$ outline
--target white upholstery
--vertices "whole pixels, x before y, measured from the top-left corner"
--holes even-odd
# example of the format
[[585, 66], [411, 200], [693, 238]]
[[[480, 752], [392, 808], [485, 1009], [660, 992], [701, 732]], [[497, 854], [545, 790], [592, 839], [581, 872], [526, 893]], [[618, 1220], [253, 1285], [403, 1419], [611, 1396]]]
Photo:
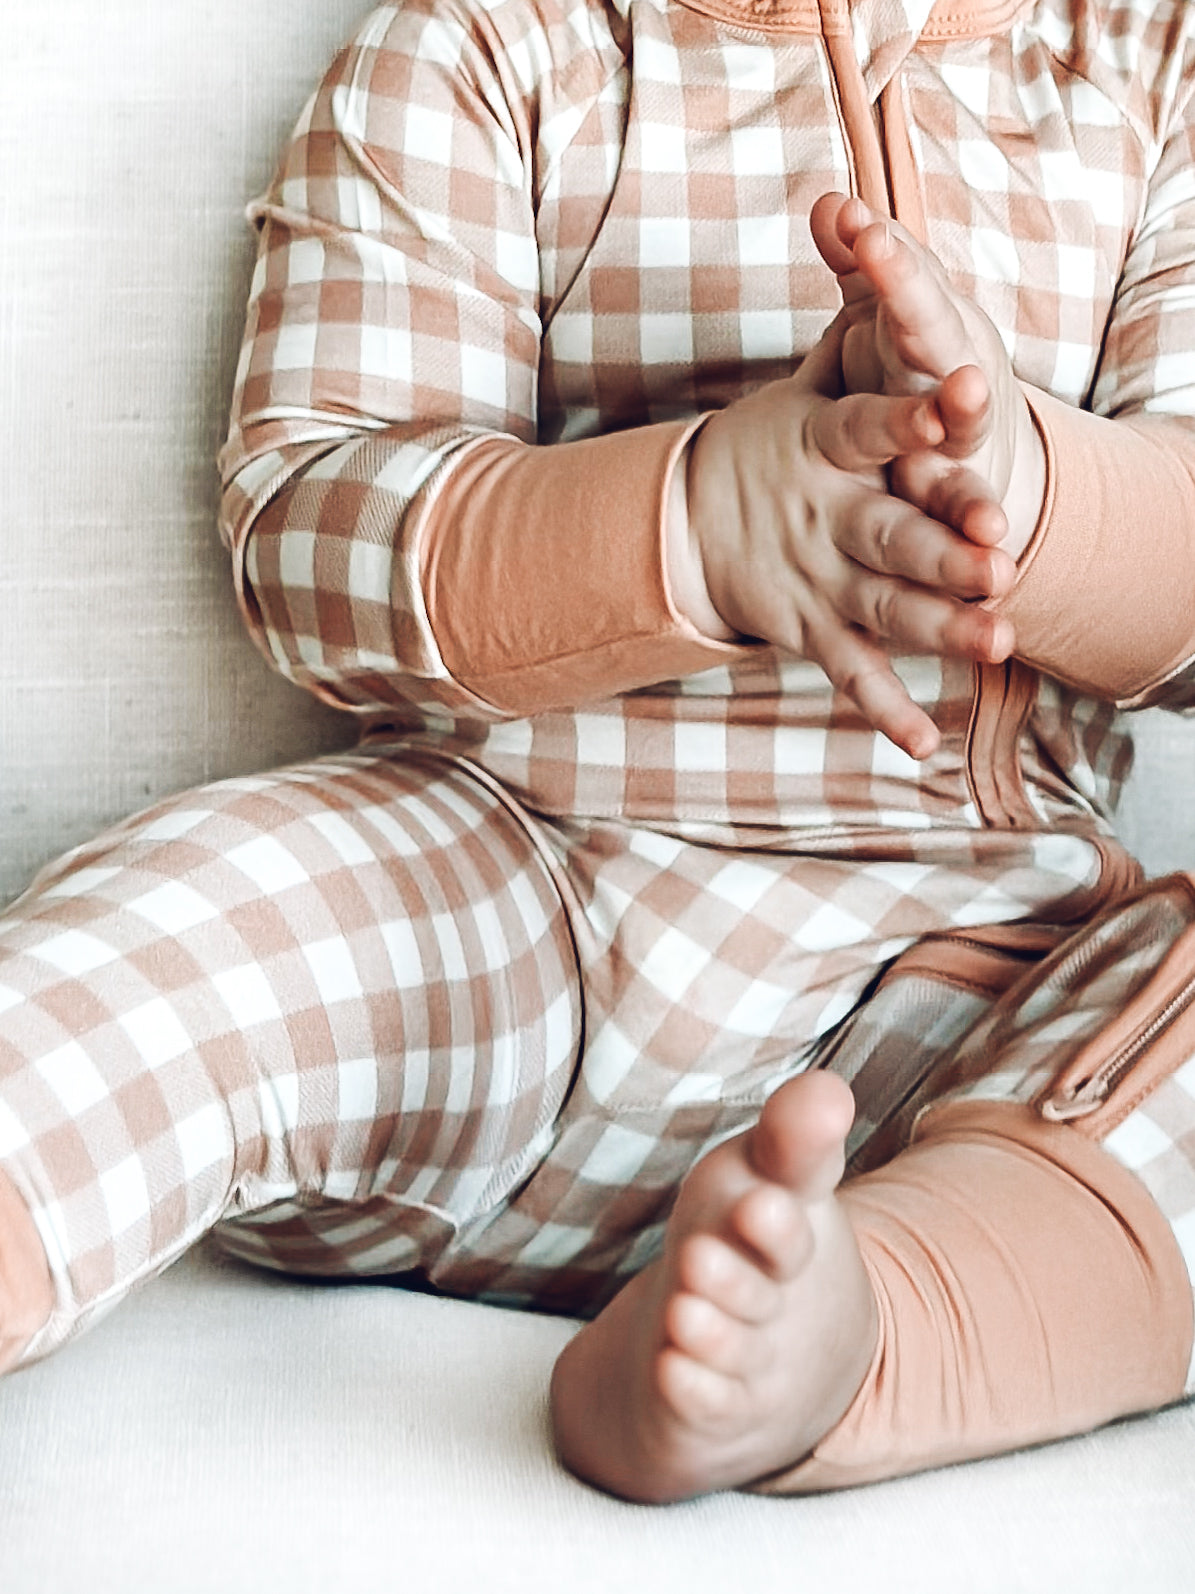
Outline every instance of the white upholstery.
[[11, 1378], [0, 1390], [0, 1585], [7, 1594], [604, 1594], [1080, 1594], [1189, 1594], [1195, 1583], [1192, 1458], [1195, 1424], [1186, 1408], [1036, 1452], [832, 1496], [790, 1501], [727, 1495], [664, 1510], [626, 1505], [590, 1491], [554, 1467], [546, 1441], [546, 1370], [570, 1330], [565, 1323], [371, 1286], [321, 1287], [266, 1278], [200, 1256], [183, 1263], [57, 1361]]
[[[1071, 1590], [1178, 1594], [1195, 1586], [1195, 1413], [1188, 1407], [1063, 1445], [835, 1497], [787, 1502], [726, 1495], [665, 1512], [631, 1507], [592, 1493], [555, 1468], [544, 1427], [546, 1374], [571, 1325], [376, 1287], [326, 1288], [258, 1276], [200, 1251], [60, 1358], [0, 1383], [0, 1590], [2, 1594], [129, 1593], [316, 1594], [359, 1587], [426, 1591], [795, 1590], [968, 1594]], [[203, 5], [57, 0], [5, 7], [0, 90], [0, 901], [15, 893], [36, 865], [164, 791], [345, 743], [350, 729], [271, 675], [244, 638], [214, 530], [218, 446], [253, 248], [240, 216], [325, 60], [364, 9], [359, 0], [206, 0]], [[1153, 715], [1125, 829], [1154, 869], [1195, 859], [1195, 822], [1187, 815], [1192, 728]]]
[[22, 887], [34, 867], [158, 796], [214, 775], [244, 772], [347, 741], [352, 728], [264, 668], [238, 619], [217, 534], [215, 452], [222, 438], [254, 252], [243, 205], [266, 181], [282, 141], [331, 54], [367, 8], [363, 0], [219, 0], [200, 6], [136, 0], [56, 1], [0, 7], [0, 450], [0, 902]]

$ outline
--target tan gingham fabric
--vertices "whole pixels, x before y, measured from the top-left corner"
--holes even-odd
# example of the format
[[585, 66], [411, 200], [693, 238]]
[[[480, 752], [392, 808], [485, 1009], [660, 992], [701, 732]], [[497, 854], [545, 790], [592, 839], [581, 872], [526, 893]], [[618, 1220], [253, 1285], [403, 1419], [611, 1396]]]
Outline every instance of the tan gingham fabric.
[[[855, 73], [894, 168], [906, 140], [918, 226], [956, 284], [993, 319], [1024, 382], [1101, 415], [1195, 416], [1193, 47], [1190, 8], [1157, 0], [936, 6], [925, 0], [744, 6], [733, 0], [622, 6], [591, 0], [504, 0], [482, 7], [421, 0], [376, 10], [307, 106], [273, 188], [253, 210], [262, 239], [224, 467], [226, 528], [255, 635], [282, 670], [323, 695], [471, 760], [541, 818], [557, 818], [561, 869], [590, 873], [582, 847], [600, 835], [612, 852], [608, 876], [652, 862], [623, 892], [627, 1000], [607, 1025], [590, 1024], [588, 1065], [599, 1070], [602, 1048], [657, 1054], [690, 1079], [707, 1070], [691, 1037], [723, 1034], [733, 1051], [737, 990], [680, 981], [661, 996], [648, 972], [671, 925], [646, 905], [679, 890], [678, 874], [717, 875], [717, 862], [681, 841], [769, 853], [798, 889], [784, 903], [794, 944], [849, 895], [858, 938], [779, 982], [800, 1022], [774, 1019], [777, 1057], [824, 1032], [916, 918], [922, 928], [1092, 912], [1100, 868], [1109, 894], [1127, 881], [1104, 823], [1127, 765], [1128, 743], [1110, 708], [1027, 671], [1002, 683], [1025, 707], [984, 727], [972, 669], [948, 661], [900, 660], [901, 677], [944, 732], [940, 753], [918, 766], [870, 731], [813, 666], [763, 650], [700, 674], [533, 718], [496, 710], [448, 674], [420, 586], [426, 524], [451, 509], [453, 468], [480, 436], [547, 444], [692, 417], [794, 367], [836, 310], [837, 292], [808, 237], [807, 212], [825, 190], [866, 188], [867, 141], [844, 108]], [[883, 1123], [909, 1083], [896, 1058], [861, 1081], [860, 1139]], [[588, 1011], [606, 1014], [615, 972], [592, 960], [585, 969]], [[588, 1214], [553, 1253], [592, 1256]], [[693, 916], [718, 924], [720, 904], [708, 889]], [[995, 816], [980, 795], [1012, 794]], [[1169, 699], [1181, 705], [1190, 685], [1179, 675]], [[705, 933], [688, 956], [704, 971]], [[496, 1222], [516, 1242], [515, 1215]]]
[[[0, 1165], [32, 1210], [54, 1272], [59, 1308], [26, 1359], [64, 1342], [213, 1226], [237, 1256], [286, 1271], [352, 1275], [417, 1271], [446, 1288], [510, 1302], [592, 1311], [655, 1252], [677, 1184], [705, 1147], [751, 1122], [776, 1085], [812, 1061], [815, 1041], [848, 1014], [879, 967], [929, 930], [1039, 912], [1047, 883], [1059, 919], [1082, 918], [1103, 891], [1098, 865], [1078, 891], [1070, 874], [1024, 868], [1012, 837], [989, 837], [1011, 855], [1002, 869], [976, 867], [968, 854], [932, 863], [728, 851], [606, 822], [550, 824], [522, 811], [489, 780], [450, 760], [382, 744], [369, 751], [199, 789], [160, 805], [52, 866], [0, 920]], [[878, 1123], [884, 1111], [860, 1088], [862, 1122]]]
[[[572, 939], [548, 872], [517, 820], [492, 792], [434, 760], [395, 762], [351, 757], [219, 784], [157, 807], [48, 870], [0, 923], [0, 1162], [32, 1210], [53, 1271], [59, 1308], [26, 1356], [41, 1355], [75, 1333], [223, 1218], [234, 1250], [299, 1271], [384, 1274], [434, 1260], [462, 1224], [500, 1203], [542, 1154], [571, 1081], [581, 1025]], [[259, 1230], [241, 1235], [236, 1217], [260, 1212]]]

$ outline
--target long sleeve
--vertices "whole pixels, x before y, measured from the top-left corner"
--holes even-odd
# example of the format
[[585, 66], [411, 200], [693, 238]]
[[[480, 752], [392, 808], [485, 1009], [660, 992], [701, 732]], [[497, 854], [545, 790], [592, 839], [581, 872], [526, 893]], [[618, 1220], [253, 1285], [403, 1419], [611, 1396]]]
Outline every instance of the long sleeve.
[[[1130, 559], [1137, 614], [1172, 607], [1100, 676], [1125, 576], [1108, 563], [1118, 542], [1093, 545], [1085, 593], [1060, 596], [1096, 617], [1059, 647], [1058, 588], [1088, 532], [1091, 480], [1055, 421], [1051, 513], [1012, 599], [1025, 656], [1042, 670], [1032, 745], [969, 735], [975, 683], [967, 660], [898, 660], [903, 679], [946, 732], [941, 756], [924, 766], [899, 761], [810, 661], [707, 639], [685, 623], [668, 585], [664, 516], [686, 437], [702, 417], [794, 369], [832, 321], [840, 296], [808, 233], [815, 200], [854, 181], [812, 8], [809, 33], [734, 31], [683, 3], [626, 7], [616, 0], [401, 0], [370, 16], [317, 91], [255, 216], [262, 232], [224, 469], [223, 525], [247, 622], [267, 655], [293, 680], [332, 702], [459, 749], [536, 810], [677, 820], [715, 841], [884, 825], [972, 827], [994, 748], [1031, 761], [1025, 777], [1047, 810], [1104, 802], [1123, 764], [1124, 735], [1106, 706], [1048, 680], [1055, 673], [1101, 697], [1182, 702], [1189, 600], [1178, 582]], [[1177, 4], [1164, 39], [1135, 2], [1115, 39], [1069, 0], [1041, 0], [1011, 35], [963, 42], [984, 69], [990, 115], [983, 124], [941, 40], [912, 49], [899, 73], [931, 245], [951, 278], [996, 324], [1022, 380], [1067, 407], [1101, 463], [1112, 458], [1098, 432], [1160, 444], [1194, 417], [1195, 233], [1187, 111], [1195, 24]], [[1132, 485], [1143, 470], [1118, 467], [1132, 513], [1120, 545], [1147, 547], [1157, 531]], [[1182, 510], [1162, 559], [1186, 570]]]
[[1195, 703], [1195, 126], [1191, 119], [1193, 64], [1178, 51], [1139, 131], [1150, 169], [1143, 210], [1134, 225], [1087, 410], [1070, 405], [1037, 390], [1028, 393], [1047, 452], [1047, 496], [1041, 523], [1023, 561], [1018, 586], [1001, 607], [1016, 626], [1019, 656], [1080, 692], [1133, 707], [1157, 703], [1180, 709]]
[[[552, 74], [539, 69], [535, 100], [520, 74], [519, 40], [493, 36], [484, 17], [418, 4], [378, 12], [333, 66], [300, 123], [271, 192], [255, 211], [262, 236], [229, 440], [223, 453], [224, 523], [244, 612], [256, 639], [285, 673], [334, 703], [367, 711], [413, 707], [486, 719], [601, 697], [724, 662], [737, 650], [705, 639], [675, 611], [668, 589], [662, 524], [671, 471], [692, 423], [688, 418], [587, 439], [540, 444], [537, 425], [541, 291], [533, 187], [549, 136], [532, 123], [549, 109]], [[622, 57], [590, 46], [562, 59], [559, 72], [590, 75], [569, 85], [568, 115], [609, 115], [600, 100]], [[447, 571], [455, 578], [452, 604], [440, 600]]]

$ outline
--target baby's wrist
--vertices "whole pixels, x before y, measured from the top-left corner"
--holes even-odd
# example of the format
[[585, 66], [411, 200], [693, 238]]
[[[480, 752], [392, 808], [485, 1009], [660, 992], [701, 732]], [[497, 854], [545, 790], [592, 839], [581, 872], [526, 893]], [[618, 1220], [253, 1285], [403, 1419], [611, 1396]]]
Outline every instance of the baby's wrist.
[[724, 622], [714, 605], [707, 586], [700, 542], [689, 515], [687, 480], [690, 454], [693, 444], [692, 438], [675, 463], [666, 493], [664, 537], [665, 575], [672, 604], [681, 617], [709, 640], [732, 641], [738, 634]]
[[1009, 529], [1001, 547], [1018, 564], [1033, 541], [1041, 520], [1047, 491], [1047, 458], [1045, 446], [1031, 407], [1023, 393], [1019, 393], [1018, 429], [1009, 487], [1002, 503]]

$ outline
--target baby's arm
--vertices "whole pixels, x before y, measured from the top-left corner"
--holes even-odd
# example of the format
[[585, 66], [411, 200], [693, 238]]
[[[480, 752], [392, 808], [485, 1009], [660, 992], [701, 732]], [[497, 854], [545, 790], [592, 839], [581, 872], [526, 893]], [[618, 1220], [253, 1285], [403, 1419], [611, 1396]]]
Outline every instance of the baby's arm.
[[[763, 640], [818, 662], [879, 728], [905, 746], [932, 723], [908, 699], [881, 649], [861, 627], [907, 648], [997, 657], [1011, 645], [1011, 628], [965, 601], [1003, 590], [992, 558], [888, 493], [881, 467], [904, 451], [930, 446], [944, 435], [931, 401], [918, 397], [839, 396], [841, 321], [831, 328], [794, 378], [783, 380], [681, 429], [643, 428], [568, 444], [526, 448], [498, 438], [465, 452], [428, 513], [425, 577], [429, 617], [448, 669], [485, 699], [512, 711], [555, 708], [602, 696], [707, 663], [746, 640]], [[672, 441], [672, 456], [660, 455], [656, 434]], [[677, 636], [670, 655], [663, 651], [670, 626]], [[656, 524], [664, 501], [663, 540]]]
[[[757, 638], [806, 654], [907, 745], [936, 734], [905, 696], [864, 627], [886, 641], [991, 658], [1009, 645], [1008, 628], [966, 600], [1004, 590], [988, 559], [923, 558], [941, 529], [885, 491], [883, 462], [940, 437], [922, 399], [844, 400], [817, 364], [705, 419], [693, 416], [560, 443], [539, 440], [541, 289], [526, 121], [503, 99], [508, 79], [477, 75], [454, 30], [432, 6], [373, 18], [318, 91], [260, 214], [263, 239], [227, 450], [224, 521], [248, 622], [264, 648], [291, 678], [342, 706], [406, 717], [411, 708], [476, 720], [567, 708], [735, 660]], [[418, 136], [425, 123], [448, 129], [442, 144]], [[489, 209], [479, 221], [466, 201], [482, 193]]]

